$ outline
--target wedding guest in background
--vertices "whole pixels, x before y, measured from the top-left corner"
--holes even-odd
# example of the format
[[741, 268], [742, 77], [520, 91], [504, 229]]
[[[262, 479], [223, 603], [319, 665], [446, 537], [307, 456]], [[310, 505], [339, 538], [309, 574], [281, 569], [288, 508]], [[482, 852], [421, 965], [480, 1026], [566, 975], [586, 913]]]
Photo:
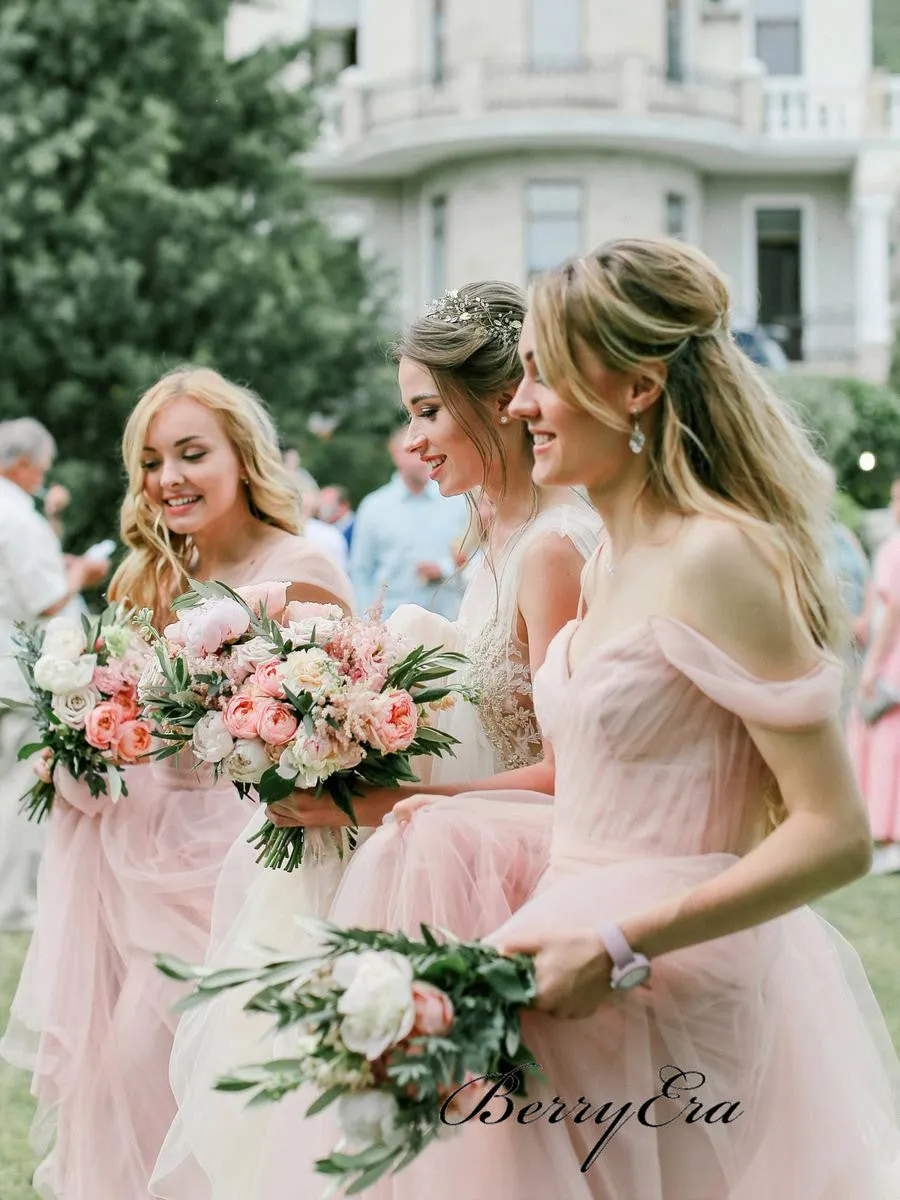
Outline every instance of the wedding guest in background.
[[351, 573], [361, 611], [384, 598], [384, 616], [390, 615], [400, 604], [413, 603], [451, 619], [456, 617], [461, 597], [461, 584], [454, 555], [453, 546], [464, 535], [469, 523], [467, 502], [463, 496], [442, 497], [436, 481], [442, 467], [440, 460], [423, 460], [405, 449], [406, 427], [402, 425], [391, 437], [387, 446], [396, 471], [389, 482], [364, 498], [358, 509], [351, 552]]
[[341, 532], [347, 542], [348, 550], [352, 545], [352, 539], [355, 520], [356, 515], [352, 508], [347, 491], [342, 485], [329, 485], [321, 489], [319, 496], [318, 518], [333, 526]]
[[[47, 519], [37, 511], [34, 500], [57, 453], [53, 437], [37, 420], [22, 418], [0, 423], [0, 697], [26, 703], [30, 694], [13, 655], [12, 637], [17, 622], [33, 623], [53, 617], [75, 604], [81, 590], [102, 582], [109, 570], [108, 561], [62, 556], [58, 538]], [[29, 713], [4, 707], [0, 701], [0, 930], [31, 929], [35, 920], [37, 871], [43, 839], [42, 827], [26, 820], [18, 811], [18, 801], [35, 781], [29, 761], [18, 761], [18, 749], [35, 740], [36, 732]]]

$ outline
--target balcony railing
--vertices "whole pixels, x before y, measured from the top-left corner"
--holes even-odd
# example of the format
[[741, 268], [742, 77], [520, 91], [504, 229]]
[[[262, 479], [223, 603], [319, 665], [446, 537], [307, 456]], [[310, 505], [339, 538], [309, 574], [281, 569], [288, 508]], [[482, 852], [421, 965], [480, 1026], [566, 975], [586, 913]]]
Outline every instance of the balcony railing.
[[863, 134], [866, 96], [862, 89], [851, 91], [814, 87], [802, 79], [766, 79], [763, 94], [764, 99], [763, 124], [765, 133], [775, 138], [810, 139], [857, 138]]

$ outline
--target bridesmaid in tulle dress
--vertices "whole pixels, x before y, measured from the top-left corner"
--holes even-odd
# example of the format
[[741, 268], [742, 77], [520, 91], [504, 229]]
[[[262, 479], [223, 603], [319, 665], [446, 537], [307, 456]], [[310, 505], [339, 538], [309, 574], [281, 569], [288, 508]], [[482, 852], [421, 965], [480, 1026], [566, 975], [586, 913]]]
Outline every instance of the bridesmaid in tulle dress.
[[[39, 916], [1, 1049], [8, 1060], [33, 1072], [32, 1089], [39, 1103], [33, 1138], [41, 1161], [34, 1182], [39, 1195], [67, 1200], [146, 1200], [150, 1173], [176, 1106], [168, 1081], [168, 1061], [176, 1019], [170, 1008], [179, 993], [153, 967], [153, 954], [166, 952], [201, 961], [207, 946], [214, 885], [225, 854], [248, 820], [248, 806], [231, 785], [193, 768], [192, 761], [167, 761], [127, 769], [128, 795], [113, 806], [67, 776], [60, 776], [39, 883]], [[288, 584], [288, 599], [338, 603], [350, 611], [353, 597], [347, 577], [299, 534], [298, 496], [280, 460], [275, 430], [259, 399], [208, 369], [185, 368], [167, 375], [144, 395], [129, 419], [122, 445], [130, 482], [121, 517], [122, 536], [130, 551], [110, 585], [110, 596], [153, 609], [158, 628], [170, 619], [169, 602], [193, 578], [219, 578], [238, 588], [276, 579]]]
[[[491, 282], [464, 287], [407, 330], [396, 348], [401, 395], [410, 420], [406, 449], [434, 464], [434, 476], [445, 496], [482, 489], [493, 511], [480, 562], [471, 579], [456, 624], [410, 605], [398, 611], [389, 623], [417, 642], [468, 651], [474, 661], [469, 680], [482, 693], [478, 707], [460, 702], [438, 720], [460, 740], [454, 757], [423, 762], [433, 789], [451, 794], [501, 770], [541, 769], [543, 746], [532, 708], [532, 678], [553, 635], [575, 614], [582, 566], [600, 540], [601, 524], [590, 504], [568, 489], [536, 488], [531, 479], [533, 456], [525, 428], [505, 411], [523, 374], [516, 349], [524, 311], [524, 295], [511, 285]], [[531, 793], [522, 806], [507, 805], [495, 839], [480, 843], [481, 861], [466, 866], [492, 889], [472, 907], [472, 894], [455, 898], [440, 882], [454, 875], [452, 844], [418, 846], [415, 860], [408, 859], [396, 826], [380, 828], [354, 852], [345, 873], [269, 872], [255, 868], [245, 846], [236, 843], [219, 878], [210, 964], [246, 963], [261, 952], [298, 953], [307, 935], [296, 918], [329, 915], [340, 921], [348, 904], [359, 919], [374, 925], [432, 920], [487, 933], [520, 904], [546, 864], [550, 827], [549, 796]], [[151, 1186], [153, 1195], [171, 1200], [265, 1200], [259, 1165], [274, 1109], [246, 1109], [243, 1097], [213, 1092], [212, 1080], [243, 1061], [278, 1053], [266, 1037], [270, 1022], [241, 1012], [241, 995], [232, 993], [184, 1015], [174, 1043], [171, 1076], [180, 1109], [160, 1156]], [[316, 832], [335, 824], [334, 804], [299, 793], [268, 812], [284, 823], [301, 824]], [[356, 802], [357, 816], [368, 826], [375, 825], [407, 788], [370, 792]], [[542, 582], [552, 573], [558, 585], [549, 593]], [[340, 878], [339, 895], [330, 913], [331, 893]]]
[[[523, 1200], [891, 1200], [900, 1194], [897, 1059], [857, 955], [805, 904], [865, 873], [871, 858], [871, 835], [840, 727], [841, 668], [831, 650], [832, 606], [821, 550], [826, 544], [827, 480], [804, 435], [730, 337], [728, 291], [714, 265], [699, 252], [679, 243], [631, 240], [611, 243], [536, 280], [520, 346], [527, 375], [509, 411], [527, 421], [535, 439], [535, 480], [542, 485], [584, 484], [607, 525], [608, 538], [586, 578], [586, 612], [557, 635], [535, 682], [536, 711], [556, 759], [555, 813], [550, 862], [531, 899], [489, 939], [504, 950], [536, 953], [539, 997], [522, 1030], [544, 1079], [528, 1083], [528, 1105], [507, 1096], [509, 1081], [498, 1081], [485, 1096], [463, 1090], [460, 1135], [432, 1146], [406, 1170], [369, 1188], [370, 1200], [451, 1200], [508, 1196]], [[287, 1132], [271, 1147], [267, 1200], [320, 1194], [313, 1161], [336, 1137], [322, 1135], [327, 1113]], [[448, 827], [458, 798], [429, 806], [446, 808]]]

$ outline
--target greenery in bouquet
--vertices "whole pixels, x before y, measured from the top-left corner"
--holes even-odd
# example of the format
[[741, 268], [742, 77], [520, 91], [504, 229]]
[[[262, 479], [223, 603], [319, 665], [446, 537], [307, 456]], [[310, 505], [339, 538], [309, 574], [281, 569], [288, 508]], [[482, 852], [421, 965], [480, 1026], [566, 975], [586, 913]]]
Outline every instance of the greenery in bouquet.
[[94, 798], [106, 792], [114, 803], [127, 792], [120, 767], [146, 759], [151, 747], [150, 726], [140, 717], [136, 688], [150, 652], [134, 624], [133, 613], [121, 605], [110, 605], [99, 615], [57, 616], [44, 626], [29, 627], [20, 623], [14, 636], [14, 653], [31, 694], [30, 702], [2, 699], [0, 705], [32, 712], [38, 738], [19, 749], [19, 760], [37, 755], [34, 766], [37, 781], [21, 800], [28, 819], [41, 821], [50, 813], [54, 797], [53, 772], [58, 766], [86, 785]]
[[[327, 794], [354, 825], [353, 798], [366, 786], [390, 786], [417, 780], [410, 761], [415, 757], [450, 754], [457, 739], [434, 726], [432, 715], [466, 689], [444, 681], [467, 661], [460, 653], [412, 645], [379, 620], [350, 618], [334, 605], [286, 603], [287, 584], [275, 582], [235, 590], [220, 582], [192, 583], [191, 589], [172, 604], [178, 621], [156, 636], [156, 662], [140, 684], [141, 703], [164, 745], [159, 758], [190, 748], [194, 756], [265, 804], [277, 802], [296, 788]], [[293, 870], [303, 860], [304, 829], [278, 828], [266, 820], [253, 840], [264, 866]]]
[[310, 1118], [333, 1104], [341, 1138], [333, 1151], [315, 1165], [349, 1195], [359, 1193], [390, 1171], [401, 1171], [435, 1139], [473, 1116], [494, 1085], [505, 1095], [523, 1092], [525, 1071], [539, 1073], [520, 1035], [520, 1011], [535, 998], [535, 970], [532, 956], [505, 956], [484, 943], [440, 940], [423, 924], [421, 942], [405, 935], [311, 923], [316, 928], [315, 949], [308, 957], [216, 972], [160, 957], [156, 963], [168, 976], [197, 984], [179, 1007], [193, 1007], [234, 986], [259, 983], [244, 1009], [273, 1015], [283, 1044], [291, 1034], [293, 1055], [242, 1068], [216, 1082], [218, 1090], [248, 1093], [250, 1104], [275, 1102], [301, 1086], [319, 1092], [305, 1113]]

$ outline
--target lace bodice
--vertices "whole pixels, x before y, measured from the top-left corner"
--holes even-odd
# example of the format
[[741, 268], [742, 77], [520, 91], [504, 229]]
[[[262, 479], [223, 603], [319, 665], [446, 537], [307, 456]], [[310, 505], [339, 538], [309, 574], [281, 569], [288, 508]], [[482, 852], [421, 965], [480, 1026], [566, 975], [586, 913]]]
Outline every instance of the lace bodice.
[[464, 634], [464, 648], [471, 664], [465, 680], [479, 692], [478, 713], [480, 724], [495, 756], [494, 770], [508, 770], [530, 765], [543, 757], [542, 737], [534, 712], [528, 648], [517, 635], [518, 595], [522, 564], [527, 553], [539, 539], [554, 536], [568, 537], [586, 560], [599, 542], [602, 525], [596, 513], [586, 505], [577, 502], [549, 508], [511, 538], [493, 566], [483, 558], [464, 598], [458, 622]]

